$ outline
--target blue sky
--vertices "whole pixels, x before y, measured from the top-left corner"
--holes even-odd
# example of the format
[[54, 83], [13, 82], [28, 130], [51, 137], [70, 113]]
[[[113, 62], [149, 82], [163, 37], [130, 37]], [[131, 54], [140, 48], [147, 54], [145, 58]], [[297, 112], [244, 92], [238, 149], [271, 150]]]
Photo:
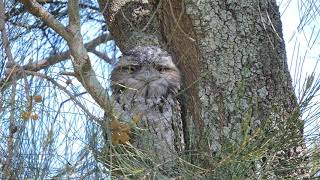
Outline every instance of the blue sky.
[[[291, 73], [294, 78], [294, 71], [295, 63], [298, 57], [299, 60], [305, 60], [304, 66], [302, 70], [303, 74], [310, 73], [310, 75], [313, 71], [317, 61], [319, 61], [319, 50], [320, 46], [319, 41], [320, 19], [320, 15], [311, 16], [311, 14], [318, 14], [313, 11], [317, 10], [310, 3], [310, 7], [307, 3], [301, 5], [301, 0], [277, 0], [282, 3], [280, 3], [280, 9], [283, 28], [284, 39], [286, 43], [286, 48], [288, 59], [289, 68], [291, 68]], [[315, 41], [318, 40], [318, 43]], [[319, 73], [319, 70], [316, 71]]]
[[[320, 68], [318, 64], [320, 60], [320, 42], [319, 44], [320, 36], [320, 15], [319, 10], [316, 9], [320, 4], [319, 2], [310, 0], [309, 1], [303, 0], [303, 4], [301, 0], [278, 0], [283, 27], [283, 33], [286, 46], [289, 67], [297, 97], [300, 98], [303, 87], [304, 80], [314, 72], [315, 77], [319, 82]], [[315, 135], [319, 133], [320, 117], [315, 113], [320, 111], [320, 93], [318, 92], [312, 102], [313, 107], [304, 112], [303, 117], [306, 121], [305, 130], [305, 134], [308, 135], [312, 134]]]

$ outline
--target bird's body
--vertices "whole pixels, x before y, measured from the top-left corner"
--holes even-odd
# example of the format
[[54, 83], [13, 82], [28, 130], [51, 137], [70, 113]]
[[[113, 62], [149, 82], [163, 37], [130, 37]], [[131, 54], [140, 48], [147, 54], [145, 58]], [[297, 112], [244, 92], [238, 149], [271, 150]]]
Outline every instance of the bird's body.
[[113, 94], [116, 100], [120, 105], [122, 109], [132, 117], [141, 113], [141, 119], [138, 126], [142, 130], [137, 133], [133, 140], [133, 144], [138, 148], [147, 152], [153, 153], [162, 161], [168, 160], [171, 156], [175, 156], [184, 149], [184, 145], [179, 104], [176, 98], [178, 92], [180, 88], [180, 75], [179, 71], [173, 62], [171, 55], [157, 47], [138, 47], [126, 52], [116, 65], [111, 75]]

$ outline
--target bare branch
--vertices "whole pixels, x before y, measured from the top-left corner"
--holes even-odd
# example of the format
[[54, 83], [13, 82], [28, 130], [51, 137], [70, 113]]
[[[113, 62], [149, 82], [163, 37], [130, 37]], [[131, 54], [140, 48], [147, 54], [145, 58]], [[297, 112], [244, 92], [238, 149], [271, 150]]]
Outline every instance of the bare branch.
[[[67, 3], [67, 2], [58, 1], [48, 0], [37, 0], [39, 4], [57, 4], [55, 5], [63, 4], [63, 5]], [[83, 8], [91, 9], [97, 11], [99, 11], [99, 7], [89, 4], [83, 3], [79, 3], [79, 7], [85, 9]]]
[[38, 3], [53, 3], [55, 1], [51, 0], [37, 0]]
[[74, 32], [80, 32], [80, 25], [79, 8], [79, 0], [69, 0], [68, 3], [68, 7], [69, 21], [69, 25], [68, 25], [70, 29]]
[[33, 14], [34, 16], [38, 17], [43, 21], [51, 28], [65, 39], [67, 40], [71, 40], [72, 38], [72, 36], [70, 32], [68, 32], [64, 25], [54, 18], [54, 16], [42, 8], [42, 6], [35, 0], [21, 0], [21, 1], [29, 12]]
[[90, 51], [92, 49], [93, 49], [99, 45], [112, 39], [111, 35], [109, 34], [101, 34], [103, 35], [99, 36], [91, 41], [87, 43], [84, 44], [86, 45], [84, 45], [87, 50]]
[[0, 29], [2, 37], [3, 45], [4, 43], [5, 52], [9, 61], [13, 63], [14, 63], [14, 61], [11, 51], [9, 41], [8, 39], [6, 30], [5, 25], [5, 13], [4, 13], [5, 11], [3, 1], [1, 0], [0, 3]]
[[113, 112], [114, 110], [112, 107], [111, 100], [106, 91], [98, 80], [94, 71], [93, 71], [88, 52], [85, 47], [83, 43], [83, 38], [80, 32], [79, 13], [78, 0], [70, 1], [69, 6], [69, 15], [70, 21], [74, 19], [74, 22], [70, 22], [68, 30], [49, 13], [42, 8], [41, 5], [34, 0], [21, 0], [26, 7], [28, 11], [29, 11], [36, 16], [41, 18], [47, 25], [53, 29], [65, 39], [70, 49], [71, 58], [76, 76], [78, 80], [97, 103], [100, 107], [106, 111], [110, 116], [114, 116]]
[[107, 54], [101, 52], [96, 50], [97, 49], [92, 49], [88, 51], [94, 54], [105, 61], [106, 62], [110, 64], [115, 64], [115, 61], [114, 60], [109, 58], [107, 55]]
[[[38, 61], [38, 62], [25, 65], [20, 67], [21, 68], [28, 71], [38, 71], [49, 67], [50, 66], [66, 60], [70, 58], [70, 49], [59, 54], [56, 54], [46, 58]], [[111, 36], [108, 34], [102, 34], [104, 35], [99, 36], [91, 41], [89, 42], [84, 45], [85, 47], [88, 51], [92, 51], [96, 47], [101, 44], [111, 39]], [[6, 78], [0, 80], [0, 91], [2, 92], [9, 87], [12, 83], [12, 73], [8, 73]], [[22, 78], [23, 74], [20, 71], [15, 74], [17, 80]], [[14, 67], [7, 67], [12, 69]]]
[[29, 71], [25, 71], [25, 73], [30, 75], [37, 76], [41, 78], [45, 79], [51, 82], [52, 84], [60, 89], [70, 97], [70, 101], [71, 100], [77, 105], [95, 122], [100, 125], [103, 125], [102, 121], [98, 118], [89, 112], [87, 108], [79, 101], [76, 99], [77, 95], [74, 95], [70, 92], [63, 86], [61, 85], [52, 78], [43, 74], [37, 72]]
[[[4, 165], [4, 176], [2, 177], [14, 177], [14, 173], [11, 167], [12, 165], [13, 154], [14, 144], [14, 133], [16, 132], [15, 117], [15, 113], [16, 105], [15, 101], [16, 95], [16, 80], [15, 73], [13, 73], [13, 83], [11, 96], [10, 101], [10, 106], [9, 127], [9, 135], [7, 141], [7, 154], [6, 161]], [[15, 64], [11, 51], [10, 47], [9, 38], [8, 40], [5, 24], [5, 9], [3, 1], [4, 0], [0, 0], [0, 25], [1, 37], [5, 48], [5, 52], [9, 63], [14, 64]]]

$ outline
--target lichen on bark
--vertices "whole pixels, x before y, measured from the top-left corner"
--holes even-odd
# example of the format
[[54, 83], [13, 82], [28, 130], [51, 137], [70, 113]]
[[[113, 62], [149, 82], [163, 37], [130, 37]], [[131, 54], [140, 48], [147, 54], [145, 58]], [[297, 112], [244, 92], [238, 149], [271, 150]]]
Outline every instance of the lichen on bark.
[[[244, 1], [240, 3], [236, 1], [193, 1], [191, 0], [186, 2], [186, 13], [190, 15], [196, 32], [200, 51], [201, 71], [209, 73], [202, 80], [199, 85], [200, 89], [199, 96], [203, 105], [201, 116], [206, 120], [206, 124], [213, 124], [214, 131], [219, 132], [223, 127], [238, 128], [249, 106], [253, 106], [253, 120], [254, 126], [258, 126], [263, 119], [267, 118], [275, 102], [284, 106], [284, 110], [290, 112], [296, 107], [295, 99], [291, 98], [294, 93], [292, 89], [290, 76], [287, 68], [284, 44], [282, 38], [282, 34], [280, 18], [277, 6], [275, 1]], [[214, 134], [213, 142], [223, 138], [229, 138], [233, 139], [242, 138], [238, 135], [234, 135], [228, 132], [240, 132], [237, 130], [221, 132], [218, 139]], [[220, 150], [218, 146], [213, 147], [214, 151]], [[239, 88], [243, 88], [242, 93], [239, 93]], [[219, 116], [222, 112], [223, 116]], [[217, 142], [213, 144], [221, 144]]]
[[127, 50], [137, 46], [147, 46], [145, 45], [163, 47], [165, 43], [162, 41], [161, 34], [156, 14], [155, 13], [158, 7], [150, 1], [146, 0], [141, 1], [137, 0], [120, 0], [118, 1], [108, 1], [109, 3], [105, 1], [99, 1], [100, 7], [103, 11], [105, 17], [108, 23], [108, 29], [112, 34], [116, 41], [118, 47], [124, 52]]
[[[159, 1], [129, 1], [116, 12], [111, 12], [112, 17], [114, 13], [114, 20], [108, 20], [110, 30], [121, 50], [125, 50], [138, 45], [156, 45], [166, 49], [173, 54], [183, 76], [184, 89], [181, 93], [182, 114], [185, 120], [185, 127], [189, 150], [197, 152], [206, 151], [212, 159], [219, 157], [227, 147], [241, 147], [250, 137], [255, 138], [274, 132], [278, 137], [287, 134], [298, 137], [299, 141], [303, 140], [301, 130], [302, 122], [298, 120], [299, 110], [292, 86], [286, 60], [285, 46], [282, 37], [282, 30], [279, 11], [275, 0], [264, 1], [248, 0], [242, 1], [230, 0], [226, 1], [214, 0], [161, 0]], [[139, 21], [134, 18], [134, 11], [140, 7], [150, 13]], [[100, 6], [104, 8], [106, 4], [100, 1]], [[293, 124], [293, 131], [286, 127]], [[108, 13], [104, 13], [105, 18], [109, 18]], [[118, 1], [112, 0], [110, 6]]]

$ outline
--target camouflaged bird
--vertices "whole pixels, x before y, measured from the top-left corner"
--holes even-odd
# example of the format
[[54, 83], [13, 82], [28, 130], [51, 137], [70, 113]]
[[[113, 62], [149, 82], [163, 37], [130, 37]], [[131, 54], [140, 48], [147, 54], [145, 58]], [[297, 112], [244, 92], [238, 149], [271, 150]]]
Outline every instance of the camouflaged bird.
[[147, 151], [155, 155], [163, 162], [173, 157], [176, 157], [178, 153], [184, 150], [184, 141], [179, 104], [176, 97], [180, 87], [180, 72], [173, 62], [170, 54], [160, 48], [151, 46], [143, 47], [138, 46], [123, 54], [119, 61], [115, 66], [111, 74], [113, 95], [124, 111], [129, 113], [131, 117], [141, 113], [141, 119], [137, 126], [143, 130], [135, 133], [133, 145], [140, 149]]

